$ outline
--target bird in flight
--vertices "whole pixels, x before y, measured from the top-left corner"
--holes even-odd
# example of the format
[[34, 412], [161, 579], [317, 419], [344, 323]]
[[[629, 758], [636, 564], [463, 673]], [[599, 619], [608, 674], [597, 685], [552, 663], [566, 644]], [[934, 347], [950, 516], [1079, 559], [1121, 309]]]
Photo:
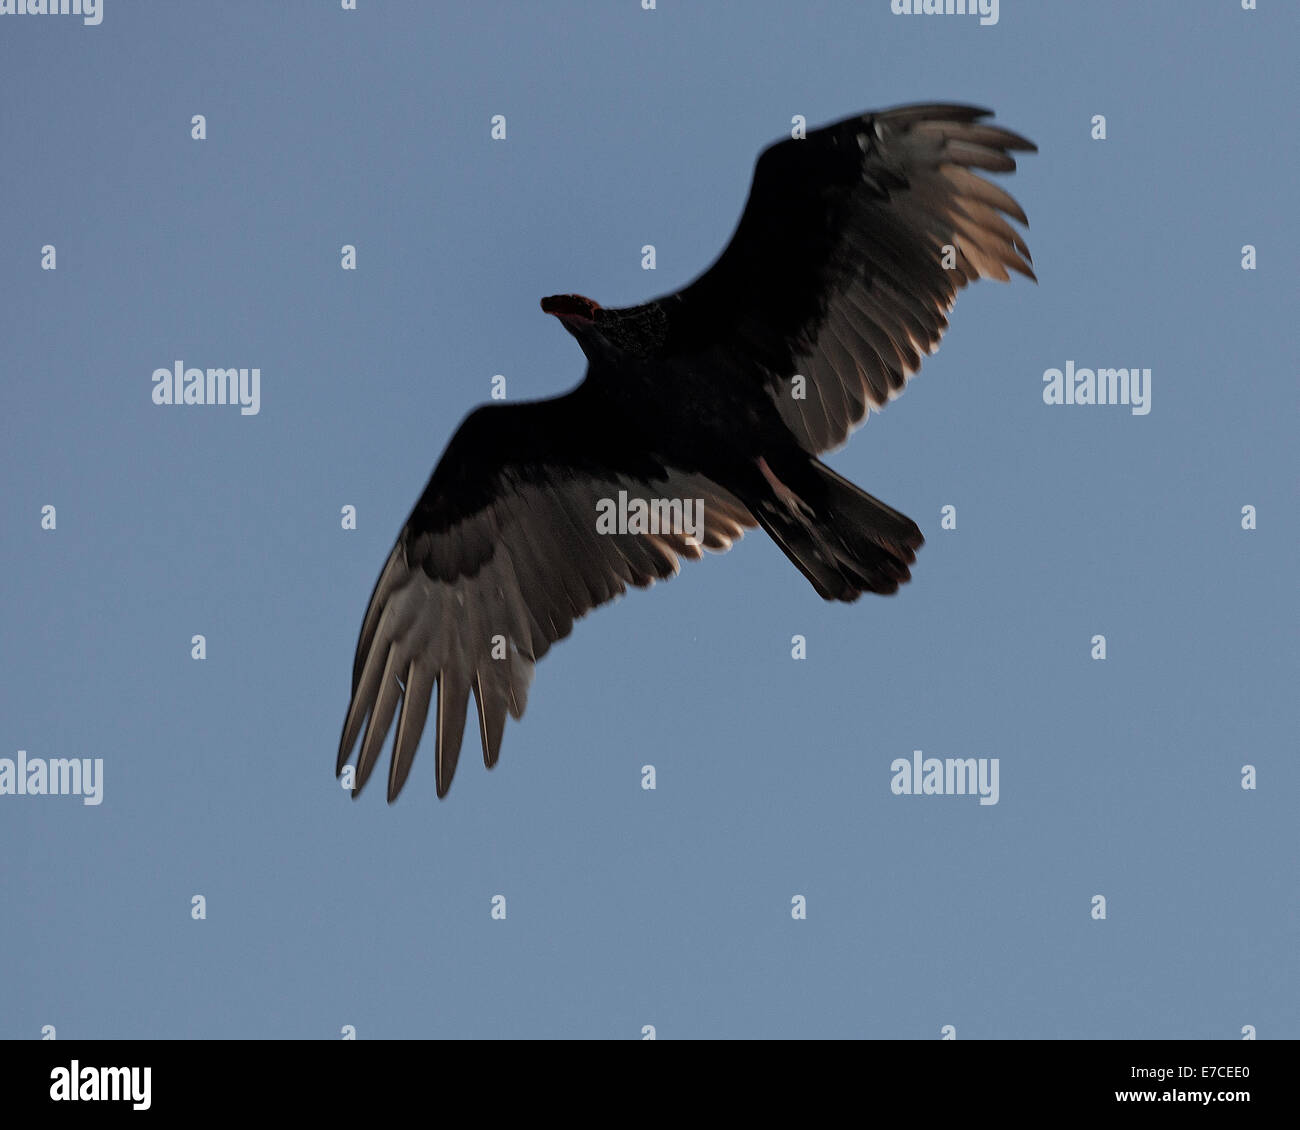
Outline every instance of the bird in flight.
[[[393, 802], [405, 783], [435, 698], [433, 730], [436, 793], [444, 798], [457, 767], [470, 696], [474, 697], [485, 766], [498, 761], [507, 714], [521, 718], [536, 662], [592, 608], [678, 572], [680, 560], [726, 550], [749, 528], [760, 525], [825, 600], [854, 601], [862, 592], [893, 593], [907, 580], [923, 537], [916, 523], [833, 472], [816, 455], [840, 446], [867, 414], [895, 398], [939, 342], [959, 289], [976, 278], [1009, 279], [1008, 268], [1034, 279], [1027, 245], [1006, 218], [1028, 225], [1013, 197], [974, 171], [1009, 172], [1016, 168], [1011, 152], [1037, 148], [1021, 136], [983, 121], [991, 112], [964, 105], [923, 104], [858, 115], [771, 145], [758, 158], [746, 204], [732, 239], [715, 263], [686, 288], [639, 306], [610, 309], [577, 294], [549, 296], [540, 303], [574, 337], [588, 360], [585, 378], [573, 391], [548, 400], [483, 405], [467, 415], [450, 442], [382, 568], [362, 624], [335, 771], [341, 774], [361, 736], [353, 794], [366, 784], [397, 716], [386, 795]], [[702, 501], [689, 527], [684, 515]]]

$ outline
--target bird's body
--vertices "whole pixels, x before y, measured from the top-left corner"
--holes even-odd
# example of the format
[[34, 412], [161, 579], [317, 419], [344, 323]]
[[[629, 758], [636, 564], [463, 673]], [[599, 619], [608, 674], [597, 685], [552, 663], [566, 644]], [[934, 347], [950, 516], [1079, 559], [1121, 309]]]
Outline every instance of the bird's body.
[[[541, 302], [577, 340], [588, 360], [586, 379], [573, 391], [548, 401], [480, 406], [458, 428], [398, 539], [375, 588], [361, 631], [337, 765], [340, 773], [365, 725], [354, 789], [364, 786], [401, 704], [387, 793], [392, 801], [406, 780], [436, 690], [436, 787], [443, 797], [456, 767], [470, 693], [475, 697], [485, 764], [496, 764], [506, 715], [521, 716], [535, 663], [587, 611], [624, 591], [676, 573], [679, 559], [727, 549], [746, 529], [760, 524], [824, 599], [852, 601], [863, 592], [890, 593], [906, 580], [923, 536], [914, 522], [832, 472], [816, 455], [842, 443], [867, 413], [894, 398], [939, 340], [958, 288], [978, 277], [1008, 278], [1007, 267], [1033, 277], [1026, 246], [1001, 214], [1026, 222], [1013, 198], [969, 169], [1014, 170], [1008, 150], [1034, 148], [1016, 134], [979, 122], [988, 112], [962, 106], [925, 104], [850, 118], [764, 150], [738, 230], [717, 262], [688, 288], [637, 308], [607, 309], [580, 295], [555, 295]], [[703, 500], [699, 538], [682, 525], [610, 529], [596, 518], [614, 495], [669, 514], [668, 500]]]

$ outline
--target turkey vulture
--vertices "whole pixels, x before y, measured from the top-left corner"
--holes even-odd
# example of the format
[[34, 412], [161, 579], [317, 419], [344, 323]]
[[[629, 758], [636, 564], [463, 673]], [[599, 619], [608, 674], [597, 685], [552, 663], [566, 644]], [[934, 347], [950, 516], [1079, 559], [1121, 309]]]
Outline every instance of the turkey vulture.
[[[842, 444], [867, 413], [892, 401], [939, 342], [959, 288], [983, 276], [1008, 281], [1008, 268], [1034, 279], [1028, 248], [1004, 215], [1028, 225], [1014, 198], [972, 170], [1013, 171], [1011, 151], [1036, 149], [1023, 137], [983, 121], [991, 112], [964, 105], [924, 104], [859, 115], [772, 145], [759, 156], [739, 227], [717, 261], [688, 287], [643, 305], [611, 310], [577, 294], [550, 296], [540, 303], [576, 339], [587, 359], [586, 377], [576, 389], [553, 399], [479, 406], [459, 426], [400, 534], [375, 585], [361, 629], [336, 769], [341, 774], [365, 723], [353, 793], [365, 786], [397, 714], [387, 800], [394, 801], [408, 776], [437, 687], [434, 729], [437, 796], [446, 796], [457, 765], [472, 691], [486, 767], [497, 763], [507, 714], [521, 718], [536, 662], [592, 608], [678, 572], [679, 558], [724, 551], [749, 528], [760, 525], [825, 600], [853, 601], [863, 592], [892, 593], [906, 580], [923, 538], [915, 522], [846, 481], [815, 457]], [[688, 530], [683, 513], [702, 499], [703, 517]], [[605, 523], [616, 500], [621, 522]]]

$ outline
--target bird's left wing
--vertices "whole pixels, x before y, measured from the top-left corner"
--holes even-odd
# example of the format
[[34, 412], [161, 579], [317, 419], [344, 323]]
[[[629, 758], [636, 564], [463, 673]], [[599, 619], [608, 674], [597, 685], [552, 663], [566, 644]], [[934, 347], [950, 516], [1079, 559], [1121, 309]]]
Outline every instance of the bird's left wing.
[[623, 348], [654, 360], [685, 359], [696, 370], [766, 390], [797, 441], [813, 454], [840, 446], [871, 407], [880, 408], [901, 392], [923, 357], [937, 347], [959, 289], [982, 276], [1007, 281], [1009, 269], [1033, 278], [1028, 247], [1007, 219], [1027, 223], [1023, 210], [1007, 192], [974, 172], [1011, 172], [1017, 165], [1011, 153], [1036, 147], [1020, 135], [982, 121], [990, 112], [969, 106], [929, 103], [855, 116], [771, 146], [760, 155], [738, 229], [717, 261], [688, 287], [641, 306], [598, 311], [597, 325]]
[[[351, 701], [341, 736], [336, 772], [341, 773], [365, 725], [353, 789], [359, 792], [375, 767], [395, 715], [397, 725], [388, 783], [388, 800], [395, 800], [407, 777], [437, 689], [434, 717], [437, 795], [445, 796], [456, 768], [471, 691], [476, 701], [484, 763], [491, 769], [498, 759], [506, 715], [522, 716], [535, 662], [588, 611], [622, 593], [628, 584], [642, 587], [677, 573], [681, 557], [699, 559], [702, 547], [723, 552], [755, 522], [743, 505], [712, 481], [665, 465], [603, 430], [587, 411], [583, 386], [566, 396], [538, 402], [484, 406], [471, 413], [458, 429], [408, 520], [375, 586], [360, 634], [354, 663]], [[704, 500], [698, 544], [685, 528], [643, 532], [598, 532], [598, 504], [618, 499], [625, 492], [623, 513], [662, 500]]]

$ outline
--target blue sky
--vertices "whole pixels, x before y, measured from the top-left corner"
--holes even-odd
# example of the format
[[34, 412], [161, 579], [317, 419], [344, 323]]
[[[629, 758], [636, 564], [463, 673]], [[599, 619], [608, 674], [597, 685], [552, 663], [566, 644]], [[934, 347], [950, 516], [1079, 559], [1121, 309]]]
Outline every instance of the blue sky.
[[[0, 1037], [311, 1037], [612, 1037], [941, 1037], [1075, 1037], [1298, 1037], [1295, 425], [1297, 12], [1272, 3], [1001, 3], [998, 20], [891, 14], [889, 2], [600, 3], [129, 4], [107, 1], [98, 27], [71, 16], [0, 16], [0, 88], [6, 156], [0, 217], [1, 480], [0, 757], [103, 759], [103, 800], [1, 795]], [[471, 732], [448, 800], [437, 802], [429, 746], [391, 808], [376, 785], [352, 803], [332, 775], [357, 632], [375, 576], [450, 434], [503, 373], [512, 400], [560, 393], [582, 377], [582, 354], [537, 299], [573, 290], [619, 306], [677, 289], [712, 261], [736, 225], [756, 153], [791, 128], [916, 99], [981, 103], [1040, 146], [1005, 183], [1025, 207], [1039, 285], [983, 283], [961, 294], [942, 347], [900, 398], [829, 462], [916, 521], [928, 537], [900, 595], [827, 605], [762, 534], [587, 618], [538, 667], [525, 720], [508, 725], [499, 767], [484, 771]], [[260, 368], [260, 411], [154, 405], [150, 374], [176, 363]], [[1000, 798], [895, 796], [890, 765], [913, 753], [999, 759]], [[1043, 372], [1066, 365], [1151, 368], [1152, 410], [1044, 404]], [[358, 270], [340, 270], [341, 245], [356, 245]]]

